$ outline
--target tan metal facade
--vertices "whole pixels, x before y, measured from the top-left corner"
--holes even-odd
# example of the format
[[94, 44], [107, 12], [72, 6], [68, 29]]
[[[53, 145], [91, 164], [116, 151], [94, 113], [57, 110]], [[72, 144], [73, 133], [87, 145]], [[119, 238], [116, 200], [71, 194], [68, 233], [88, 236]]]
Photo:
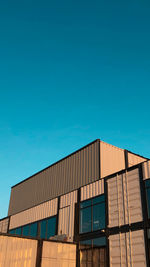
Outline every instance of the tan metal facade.
[[34, 222], [56, 215], [57, 213], [58, 198], [52, 200], [51, 201], [45, 202], [44, 203], [30, 209], [28, 209], [24, 211], [11, 216], [10, 219], [10, 224], [9, 229], [17, 228], [18, 227]]
[[129, 232], [125, 233], [121, 233], [114, 235], [109, 236], [109, 245], [110, 263], [110, 267], [147, 267], [146, 258], [145, 245], [144, 234], [144, 230], [140, 230], [138, 231]]
[[99, 195], [104, 194], [104, 179], [102, 179], [100, 180], [90, 184], [83, 187], [81, 187], [81, 201], [87, 200], [88, 199]]
[[76, 245], [70, 244], [57, 243], [47, 242], [45, 241], [43, 244], [43, 251], [42, 256], [41, 267], [76, 267]]
[[8, 215], [12, 215], [19, 212], [39, 204], [43, 202], [64, 194], [74, 190], [82, 186], [95, 181], [99, 179], [99, 139], [84, 148], [71, 155], [66, 158], [35, 175], [29, 179], [19, 184], [12, 188], [9, 209]]
[[111, 174], [119, 171], [125, 169], [125, 163], [124, 150], [114, 146], [101, 141], [100, 142], [100, 162], [101, 178], [102, 178]]
[[0, 220], [0, 232], [3, 233], [7, 233], [8, 230], [9, 218], [4, 218], [6, 219]]
[[61, 196], [60, 201], [59, 218], [58, 230], [58, 234], [65, 234], [68, 236], [69, 240], [69, 241], [73, 241], [74, 233], [74, 227], [75, 209], [75, 203], [77, 203], [77, 191], [74, 191], [70, 193], [63, 196]]
[[15, 237], [5, 236], [0, 235], [0, 267], [19, 267], [23, 266], [30, 267], [35, 267], [36, 265], [37, 243], [37, 241], [36, 240], [32, 240], [20, 238]]
[[127, 224], [143, 221], [142, 209], [141, 200], [140, 185], [139, 174], [139, 170], [137, 167], [137, 169], [129, 171], [126, 172], [120, 175], [116, 175], [116, 176], [112, 178], [107, 180], [108, 190], [108, 205], [109, 223], [109, 227], [121, 226]]
[[132, 167], [132, 166], [136, 165], [145, 161], [145, 158], [139, 156], [132, 153], [128, 152], [128, 167]]
[[150, 178], [150, 160], [146, 162], [145, 161], [142, 165], [143, 173], [143, 178], [144, 180]]
[[[76, 267], [76, 244], [70, 244], [55, 242], [46, 241], [42, 241], [42, 248], [41, 255], [38, 254], [38, 240], [22, 238], [10, 236], [6, 236], [0, 235], [0, 267], [35, 267], [39, 266], [44, 267], [61, 267], [65, 266], [72, 267]], [[39, 263], [41, 257], [41, 264]]]

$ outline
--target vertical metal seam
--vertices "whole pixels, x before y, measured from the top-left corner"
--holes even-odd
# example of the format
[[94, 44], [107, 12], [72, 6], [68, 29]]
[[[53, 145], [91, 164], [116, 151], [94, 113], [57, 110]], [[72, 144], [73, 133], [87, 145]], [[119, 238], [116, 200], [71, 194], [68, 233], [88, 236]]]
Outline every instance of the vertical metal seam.
[[101, 156], [100, 151], [101, 153], [101, 146], [100, 148], [101, 142], [102, 141], [98, 140], [99, 148], [99, 159], [97, 160], [99, 160], [98, 164], [99, 168], [99, 179], [101, 179]]
[[149, 257], [148, 240], [147, 227], [148, 229], [148, 217], [147, 206], [146, 195], [146, 191], [144, 182], [143, 177], [142, 164], [140, 164], [139, 169], [139, 178], [140, 190], [141, 200], [142, 212], [144, 224], [144, 230], [143, 228], [144, 233], [145, 249], [146, 258], [146, 262], [148, 267], [150, 266]]

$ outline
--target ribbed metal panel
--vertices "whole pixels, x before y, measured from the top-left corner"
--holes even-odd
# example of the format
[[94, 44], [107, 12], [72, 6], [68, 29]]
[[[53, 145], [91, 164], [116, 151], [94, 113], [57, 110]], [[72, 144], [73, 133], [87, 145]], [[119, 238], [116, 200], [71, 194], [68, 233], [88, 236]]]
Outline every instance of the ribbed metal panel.
[[34, 222], [40, 220], [41, 220], [48, 217], [53, 216], [57, 214], [57, 206], [58, 200], [57, 198], [39, 205], [32, 208], [16, 214], [17, 215], [12, 215], [10, 218], [10, 222], [9, 229], [11, 229]]
[[129, 224], [142, 221], [143, 219], [142, 211], [141, 198], [140, 188], [139, 177], [139, 172], [138, 168], [134, 170], [133, 170], [107, 180], [108, 188], [108, 207], [109, 223], [109, 227], [121, 226], [122, 225]]
[[133, 154], [129, 152], [128, 153], [128, 167], [130, 167], [138, 164], [145, 161], [146, 159], [137, 155]]
[[36, 240], [32, 240], [19, 238], [4, 236], [0, 236], [0, 266], [5, 267], [11, 267], [15, 266], [24, 267], [35, 267], [36, 265], [36, 258], [37, 246], [37, 242]]
[[44, 241], [43, 243], [42, 256], [41, 266], [44, 267], [76, 267], [76, 245], [72, 244], [66, 244], [60, 243], [48, 242]]
[[104, 177], [119, 171], [123, 169], [125, 169], [125, 165], [124, 150], [114, 146], [101, 141], [100, 142], [100, 161], [101, 177]]
[[9, 221], [9, 218], [6, 218], [0, 221], [0, 232], [3, 233], [7, 233]]
[[109, 236], [109, 245], [110, 263], [110, 267], [138, 267], [147, 267], [146, 260], [145, 244], [144, 237], [144, 233], [143, 229], [138, 231], [123, 233], [122, 233], [115, 235]]
[[73, 154], [53, 165], [39, 173], [12, 188], [8, 215], [11, 215], [39, 204], [43, 202], [64, 194], [74, 190], [84, 185], [95, 181], [99, 179], [99, 139], [89, 145]]
[[69, 237], [70, 241], [73, 241], [74, 231], [74, 224], [75, 208], [75, 204], [77, 201], [77, 191], [74, 191], [70, 193], [63, 196], [61, 196], [60, 201], [59, 217], [58, 234], [65, 234]]
[[144, 180], [150, 178], [150, 160], [146, 162], [145, 161], [142, 165], [143, 173], [143, 178]]
[[101, 194], [104, 194], [104, 179], [102, 179], [100, 180], [85, 186], [81, 188], [81, 201], [86, 200], [86, 199], [94, 197]]

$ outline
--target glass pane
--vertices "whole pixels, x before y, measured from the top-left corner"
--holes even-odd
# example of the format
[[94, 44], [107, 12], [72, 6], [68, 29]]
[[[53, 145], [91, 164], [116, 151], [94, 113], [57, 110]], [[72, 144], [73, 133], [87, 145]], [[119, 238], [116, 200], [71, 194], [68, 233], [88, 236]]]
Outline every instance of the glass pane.
[[85, 241], [80, 241], [80, 249], [89, 248], [92, 246], [92, 240], [83, 240]]
[[37, 235], [37, 221], [36, 223], [32, 223], [30, 226], [30, 236], [32, 237], [36, 237]]
[[93, 247], [96, 246], [96, 247], [99, 246], [106, 246], [106, 237], [102, 237], [94, 239], [93, 240]]
[[91, 200], [87, 200], [80, 203], [80, 208], [85, 208], [83, 207], [91, 206], [92, 205], [92, 201]]
[[15, 229], [15, 234], [17, 235], [21, 235], [21, 227]]
[[105, 194], [101, 195], [97, 197], [93, 198], [93, 205], [99, 203], [106, 201], [105, 200], [105, 195], [103, 195]]
[[15, 230], [13, 229], [14, 230], [9, 230], [10, 235], [11, 234], [15, 234]]
[[150, 187], [150, 179], [149, 179], [145, 181], [145, 185], [146, 187]]
[[80, 233], [91, 232], [92, 228], [91, 230], [91, 207], [86, 208], [82, 209], [80, 211]]
[[56, 227], [56, 217], [54, 217], [47, 220], [47, 237], [49, 240], [50, 237], [55, 235]]
[[42, 238], [46, 238], [46, 225], [47, 221], [45, 220], [43, 221], [41, 221], [40, 224], [40, 237]]
[[93, 208], [93, 231], [100, 229], [104, 229], [105, 227], [105, 203], [99, 203], [101, 204], [94, 205]]
[[25, 236], [29, 236], [29, 225], [25, 226], [24, 225], [22, 235]]
[[150, 218], [150, 188], [147, 188], [146, 191], [147, 199], [148, 213], [148, 218]]

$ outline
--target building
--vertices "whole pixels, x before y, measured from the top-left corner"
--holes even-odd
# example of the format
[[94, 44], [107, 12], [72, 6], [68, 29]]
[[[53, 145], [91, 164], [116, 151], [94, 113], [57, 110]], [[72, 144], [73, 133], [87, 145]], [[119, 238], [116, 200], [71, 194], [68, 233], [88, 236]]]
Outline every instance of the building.
[[[48, 241], [49, 246], [67, 245], [72, 247], [70, 251], [76, 251], [72, 257], [73, 252], [69, 252], [68, 257], [69, 263], [59, 259], [59, 266], [84, 266], [103, 267], [110, 266], [112, 267], [123, 266], [141, 267], [150, 266], [150, 259], [149, 255], [150, 249], [150, 234], [149, 230], [150, 226], [150, 160], [146, 158], [126, 150], [115, 147], [98, 139], [93, 142], [55, 163], [45, 169], [22, 181], [11, 188], [11, 194], [8, 213], [8, 217], [4, 218], [0, 221], [0, 253], [4, 254], [4, 249], [2, 239], [14, 238], [18, 240], [30, 240], [37, 242], [37, 254], [39, 259], [29, 266], [57, 266], [55, 257], [55, 262], [47, 256], [49, 252], [45, 247]], [[8, 262], [11, 262], [10, 257]]]

